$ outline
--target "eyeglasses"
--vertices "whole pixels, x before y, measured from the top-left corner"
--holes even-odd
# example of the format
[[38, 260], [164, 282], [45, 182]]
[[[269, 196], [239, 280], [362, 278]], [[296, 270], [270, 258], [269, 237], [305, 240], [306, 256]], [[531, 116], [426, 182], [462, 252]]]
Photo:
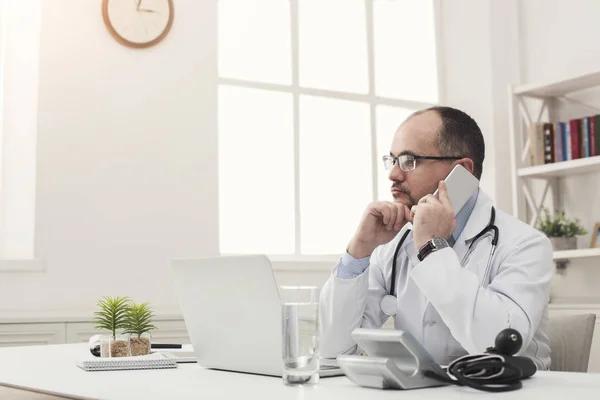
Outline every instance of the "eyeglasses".
[[414, 170], [416, 167], [416, 161], [425, 159], [430, 160], [458, 160], [464, 157], [449, 157], [427, 156], [422, 156], [406, 154], [396, 157], [389, 155], [385, 155], [382, 157], [383, 161], [386, 171], [391, 171], [393, 168], [397, 161], [401, 170], [406, 172]]

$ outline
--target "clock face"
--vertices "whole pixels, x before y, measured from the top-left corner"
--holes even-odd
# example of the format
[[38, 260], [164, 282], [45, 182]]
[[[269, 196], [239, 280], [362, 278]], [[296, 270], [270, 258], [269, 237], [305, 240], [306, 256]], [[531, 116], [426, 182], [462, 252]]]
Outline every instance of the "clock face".
[[159, 42], [168, 32], [171, 26], [173, 18], [173, 7], [172, 0], [103, 0], [103, 18], [111, 34], [120, 42], [131, 47], [149, 47]]

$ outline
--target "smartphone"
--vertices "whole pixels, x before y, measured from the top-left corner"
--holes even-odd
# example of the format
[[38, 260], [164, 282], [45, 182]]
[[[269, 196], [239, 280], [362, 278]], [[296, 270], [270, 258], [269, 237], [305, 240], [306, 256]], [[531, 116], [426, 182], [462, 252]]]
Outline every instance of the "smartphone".
[[[479, 180], [461, 165], [456, 165], [444, 180], [446, 184], [451, 205], [455, 216], [456, 216], [466, 203], [472, 196], [479, 187]], [[438, 190], [436, 189], [434, 196], [438, 197]]]

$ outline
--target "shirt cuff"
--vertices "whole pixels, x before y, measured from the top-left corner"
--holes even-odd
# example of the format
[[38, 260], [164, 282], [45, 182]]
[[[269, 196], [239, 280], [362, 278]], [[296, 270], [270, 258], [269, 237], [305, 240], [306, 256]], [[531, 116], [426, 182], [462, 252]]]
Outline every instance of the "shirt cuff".
[[360, 275], [368, 268], [370, 261], [370, 256], [365, 257], [363, 258], [357, 259], [345, 252], [340, 259], [337, 266], [337, 277], [343, 279], [352, 279]]

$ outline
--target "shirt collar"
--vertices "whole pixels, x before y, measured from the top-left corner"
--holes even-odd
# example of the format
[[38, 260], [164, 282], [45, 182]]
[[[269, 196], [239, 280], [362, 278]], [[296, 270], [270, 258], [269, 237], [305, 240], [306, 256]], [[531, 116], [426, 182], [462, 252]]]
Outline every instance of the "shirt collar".
[[476, 204], [479, 192], [479, 187], [471, 197], [465, 204], [456, 216], [456, 225], [455, 229], [453, 233], [450, 237], [448, 241], [451, 246], [454, 246], [455, 243], [464, 229]]

